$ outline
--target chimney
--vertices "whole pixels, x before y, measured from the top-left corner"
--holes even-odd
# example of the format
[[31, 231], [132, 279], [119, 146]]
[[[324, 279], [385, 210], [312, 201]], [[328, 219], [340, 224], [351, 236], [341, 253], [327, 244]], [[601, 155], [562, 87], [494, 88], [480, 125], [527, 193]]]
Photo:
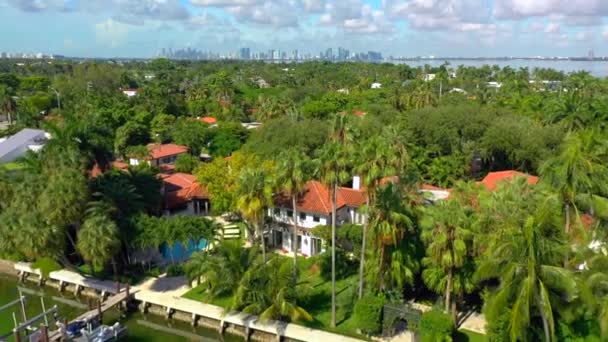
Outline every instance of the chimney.
[[353, 177], [352, 188], [355, 190], [360, 190], [361, 188], [361, 181], [360, 176], [355, 176]]

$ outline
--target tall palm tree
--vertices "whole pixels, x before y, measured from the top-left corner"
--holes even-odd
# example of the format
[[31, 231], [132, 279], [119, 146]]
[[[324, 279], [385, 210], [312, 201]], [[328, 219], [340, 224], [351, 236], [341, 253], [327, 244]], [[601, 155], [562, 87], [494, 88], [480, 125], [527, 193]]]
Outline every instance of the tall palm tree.
[[365, 141], [358, 147], [357, 164], [354, 170], [361, 178], [362, 184], [366, 192], [366, 201], [367, 219], [363, 222], [362, 233], [362, 242], [359, 273], [359, 284], [358, 295], [360, 299], [363, 295], [363, 281], [368, 223], [370, 219], [370, 208], [375, 205], [375, 197], [376, 191], [383, 177], [395, 175], [396, 169], [393, 162], [395, 158], [392, 150], [387, 141], [381, 137], [375, 136]]
[[292, 244], [292, 248], [294, 259], [293, 272], [294, 280], [297, 280], [297, 225], [298, 219], [297, 202], [298, 198], [305, 189], [305, 185], [308, 180], [309, 171], [308, 173], [309, 160], [307, 156], [297, 149], [291, 148], [280, 155], [278, 163], [276, 179], [278, 188], [291, 199], [293, 217]]
[[272, 192], [272, 182], [270, 176], [267, 171], [261, 168], [247, 168], [242, 171], [238, 180], [237, 199], [237, 205], [242, 213], [254, 227], [261, 241], [263, 258], [264, 262], [266, 261], [266, 254], [264, 230], [264, 224], [263, 222], [265, 209], [272, 207], [273, 203]]
[[582, 132], [568, 134], [563, 143], [559, 154], [545, 162], [540, 168], [541, 178], [555, 190], [561, 199], [565, 216], [564, 230], [567, 235], [571, 233], [572, 220], [571, 215], [575, 213], [575, 217], [580, 223], [580, 213], [578, 204], [581, 200], [592, 203], [598, 200], [602, 200], [601, 195], [608, 193], [608, 168], [606, 164], [608, 157], [608, 145], [595, 131], [584, 131]]
[[16, 103], [11, 94], [10, 89], [4, 86], [0, 86], [0, 113], [6, 114], [10, 125], [12, 125], [13, 121], [13, 114], [16, 110]]
[[331, 216], [331, 242], [332, 264], [332, 313], [331, 326], [335, 328], [336, 321], [335, 261], [336, 229], [337, 193], [338, 185], [347, 180], [349, 176], [347, 169], [349, 162], [347, 150], [344, 146], [338, 142], [329, 142], [322, 149], [318, 151], [318, 161], [319, 166], [318, 171], [321, 181], [329, 190], [331, 205], [332, 209]]
[[[409, 229], [413, 228], [414, 222], [414, 214], [409, 207], [406, 207], [401, 188], [394, 184], [390, 183], [378, 188], [375, 205], [371, 207], [370, 218], [371, 235], [376, 245], [376, 250], [378, 254], [377, 279], [377, 285], [379, 289], [385, 290], [387, 286], [387, 282], [396, 283], [400, 287], [413, 281], [413, 274], [412, 269], [417, 267], [411, 264], [397, 264], [400, 260], [404, 260], [399, 247]], [[391, 253], [388, 252], [392, 249]]]
[[422, 273], [423, 279], [428, 287], [439, 293], [444, 293], [445, 311], [451, 313], [456, 323], [457, 309], [454, 294], [462, 295], [472, 290], [472, 276], [471, 267], [465, 267], [472, 263], [473, 225], [473, 209], [469, 206], [465, 206], [456, 198], [452, 198], [437, 203], [425, 209], [422, 224], [423, 229], [422, 238], [427, 246], [427, 256], [422, 260], [426, 267]]
[[523, 226], [518, 229], [513, 229], [509, 235], [505, 235], [492, 250], [488, 250], [476, 273], [477, 279], [482, 280], [499, 279], [500, 285], [496, 291], [492, 292], [491, 297], [486, 304], [486, 316], [493, 321], [507, 310], [508, 314], [507, 330], [511, 341], [527, 340], [528, 328], [534, 324], [531, 319], [539, 318], [542, 324], [545, 341], [555, 341], [555, 328], [553, 304], [556, 301], [570, 301], [577, 295], [575, 277], [567, 270], [558, 266], [566, 251], [566, 247], [564, 242], [552, 227], [546, 225], [538, 217], [528, 216]]

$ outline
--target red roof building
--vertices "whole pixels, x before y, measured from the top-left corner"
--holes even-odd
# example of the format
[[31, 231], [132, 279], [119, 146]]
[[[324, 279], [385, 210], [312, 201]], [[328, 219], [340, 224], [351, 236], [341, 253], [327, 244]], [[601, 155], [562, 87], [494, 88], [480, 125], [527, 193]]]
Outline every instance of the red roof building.
[[484, 186], [491, 191], [495, 190], [500, 183], [513, 181], [516, 177], [526, 177], [528, 184], [533, 185], [538, 183], [539, 179], [538, 177], [526, 174], [518, 171], [512, 170], [506, 170], [504, 171], [490, 172], [479, 184]]
[[170, 174], [161, 174], [163, 199], [163, 206], [165, 210], [185, 210], [192, 214], [208, 213], [209, 209], [209, 199], [206, 188], [198, 183], [193, 175], [182, 173], [174, 173]]
[[[179, 155], [183, 154], [188, 153], [188, 147], [180, 145], [174, 144], [149, 144], [147, 146], [149, 153], [148, 157], [144, 159], [149, 164], [154, 167], [161, 167], [166, 164], [173, 164]], [[143, 161], [136, 158], [130, 158], [130, 165], [138, 165]]]
[[207, 116], [200, 118], [200, 122], [201, 121], [210, 125], [214, 125], [218, 123], [217, 122], [216, 118], [210, 116]]
[[[296, 206], [299, 211], [324, 215], [329, 216], [332, 210], [331, 194], [327, 187], [322, 183], [313, 180], [306, 183], [304, 191], [297, 201]], [[339, 187], [337, 193], [337, 210], [346, 207], [357, 208], [365, 204], [366, 199], [366, 195], [364, 191], [343, 187]], [[284, 196], [279, 196], [276, 200], [277, 207], [292, 208], [291, 200]]]

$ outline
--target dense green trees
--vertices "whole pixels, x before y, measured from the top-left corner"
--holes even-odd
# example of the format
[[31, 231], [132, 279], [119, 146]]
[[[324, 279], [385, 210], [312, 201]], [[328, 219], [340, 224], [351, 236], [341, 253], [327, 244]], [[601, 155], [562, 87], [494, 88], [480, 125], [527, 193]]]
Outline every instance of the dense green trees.
[[[0, 60], [0, 103], [0, 116], [10, 116], [11, 126], [2, 136], [11, 134], [26, 126], [45, 128], [53, 137], [39, 154], [29, 154], [13, 166], [0, 166], [0, 256], [23, 260], [56, 260], [63, 264], [88, 262], [96, 269], [116, 266], [118, 273], [128, 268], [133, 251], [204, 239], [213, 242], [218, 228], [212, 221], [196, 217], [161, 218], [161, 193], [157, 170], [145, 167], [109, 171], [111, 161], [146, 152], [148, 142], [188, 145], [191, 154], [178, 158], [176, 171], [193, 173], [208, 192], [214, 214], [240, 213], [253, 229], [249, 237], [261, 239], [261, 247], [244, 248], [237, 242], [216, 242], [209, 251], [195, 254], [185, 268], [191, 280], [201, 280], [203, 290], [213, 297], [232, 296], [231, 307], [273, 319], [310, 319], [306, 285], [298, 282], [303, 261], [266, 256], [267, 213], [280, 191], [289, 197], [294, 217], [299, 217], [295, 200], [308, 179], [319, 179], [330, 191], [332, 225], [311, 231], [326, 240], [327, 254], [318, 258], [310, 272], [332, 273], [332, 314], [321, 324], [342, 326], [335, 312], [350, 312], [358, 296], [361, 329], [378, 332], [377, 315], [383, 304], [432, 298], [452, 315], [482, 303], [490, 340], [552, 340], [598, 339], [606, 336], [605, 229], [608, 217], [606, 105], [608, 82], [578, 73], [491, 67], [421, 67], [363, 64], [303, 63], [295, 66], [232, 62], [174, 62], [162, 59], [146, 63], [108, 64], [99, 62], [38, 64], [19, 69]], [[336, 187], [348, 185], [358, 175], [368, 203], [358, 210], [368, 215], [362, 225], [338, 225]], [[474, 184], [490, 171], [512, 169], [540, 176], [540, 183], [532, 186], [523, 179], [513, 179], [490, 191]], [[423, 183], [450, 188], [449, 199], [433, 203], [418, 190]], [[139, 87], [138, 95], [129, 99], [120, 92], [120, 87]], [[241, 124], [255, 120], [264, 121], [261, 127], [247, 131]], [[217, 126], [201, 122], [200, 116], [214, 116]], [[198, 162], [200, 153], [211, 154], [212, 162]], [[335, 298], [352, 291], [348, 305]], [[383, 83], [383, 89], [369, 89], [374, 80]], [[501, 89], [486, 86], [491, 81], [502, 82]], [[104, 173], [92, 179], [93, 165]], [[267, 89], [256, 84], [262, 78], [270, 85]], [[424, 81], [428, 73], [437, 74], [434, 80]]]

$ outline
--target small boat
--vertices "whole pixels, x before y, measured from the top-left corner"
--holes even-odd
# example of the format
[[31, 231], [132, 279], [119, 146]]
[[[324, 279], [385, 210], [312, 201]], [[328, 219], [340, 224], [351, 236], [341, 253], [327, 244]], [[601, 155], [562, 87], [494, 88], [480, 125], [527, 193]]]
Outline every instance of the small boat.
[[82, 329], [81, 331], [84, 341], [93, 342], [103, 342], [116, 341], [127, 333], [127, 329], [117, 322], [113, 326], [101, 325], [96, 328], [92, 330]]
[[99, 326], [100, 322], [95, 318], [84, 318], [86, 319], [79, 320], [69, 323], [65, 329], [66, 334], [68, 338], [72, 338], [77, 337], [81, 335], [83, 329], [88, 329], [89, 331]]

